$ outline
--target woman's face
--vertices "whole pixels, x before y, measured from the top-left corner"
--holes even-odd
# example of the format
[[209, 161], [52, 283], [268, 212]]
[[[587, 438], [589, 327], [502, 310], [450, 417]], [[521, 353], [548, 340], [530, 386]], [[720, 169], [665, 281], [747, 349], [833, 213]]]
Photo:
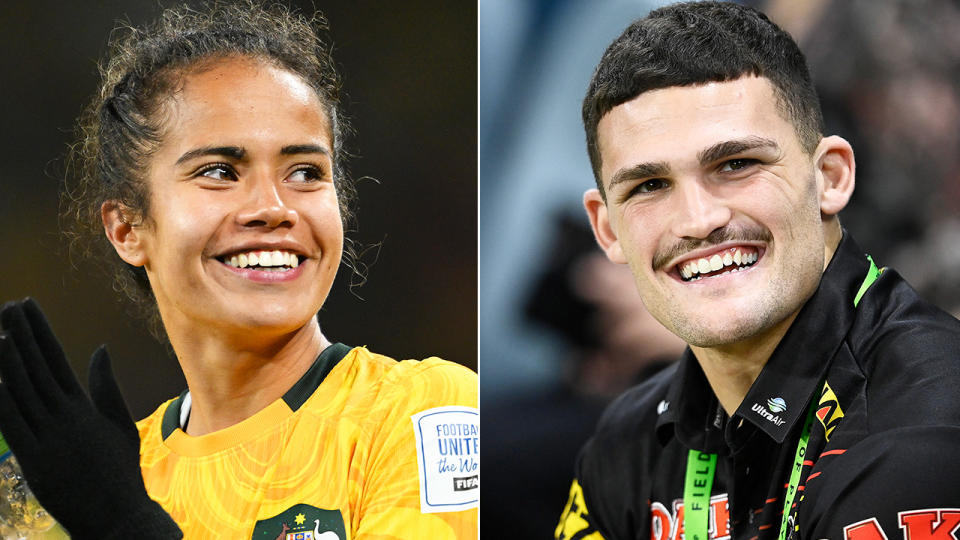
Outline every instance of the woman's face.
[[341, 259], [343, 231], [332, 174], [333, 145], [328, 117], [316, 93], [297, 75], [258, 60], [230, 57], [187, 76], [182, 90], [166, 107], [164, 136], [157, 152], [152, 155], [147, 176], [151, 204], [145, 221], [135, 228], [144, 265], [168, 333], [176, 327], [220, 330], [253, 338], [262, 332], [276, 335], [294, 331], [310, 321], [326, 299]]

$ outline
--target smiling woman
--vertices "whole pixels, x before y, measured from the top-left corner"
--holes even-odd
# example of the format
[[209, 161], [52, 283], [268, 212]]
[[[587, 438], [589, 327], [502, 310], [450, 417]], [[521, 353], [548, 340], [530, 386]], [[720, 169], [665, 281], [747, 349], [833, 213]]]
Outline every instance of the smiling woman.
[[[168, 335], [183, 364], [200, 355], [187, 353], [188, 346], [204, 350], [209, 346], [187, 330], [198, 324], [218, 332], [218, 338], [245, 349], [275, 333], [298, 332], [306, 342], [309, 334], [321, 335], [314, 316], [328, 294], [341, 259], [343, 232], [334, 173], [334, 146], [327, 106], [302, 77], [254, 56], [225, 56], [201, 71], [182, 73], [179, 91], [168, 98], [161, 144], [151, 153], [146, 183], [150, 211], [138, 221], [138, 211], [113, 198], [101, 206], [109, 240], [133, 272], [144, 270]], [[183, 365], [189, 384], [191, 371], [201, 367]], [[269, 376], [265, 379], [283, 385], [289, 381]], [[244, 358], [241, 351], [231, 351], [232, 358]], [[298, 261], [296, 266], [283, 264], [292, 257]], [[266, 363], [261, 358], [251, 360], [258, 366]], [[248, 262], [240, 269], [240, 255]], [[281, 361], [278, 369], [289, 370]], [[237, 265], [228, 264], [236, 255]]]
[[113, 378], [105, 349], [99, 349], [91, 362], [90, 402], [80, 388], [42, 312], [33, 300], [7, 304], [0, 314], [0, 426], [39, 500], [75, 538], [146, 537], [223, 537], [282, 538], [297, 534], [326, 538], [476, 538], [479, 483], [477, 379], [469, 369], [437, 358], [400, 361], [326, 339], [316, 315], [327, 300], [343, 256], [353, 257], [343, 241], [353, 190], [343, 166], [345, 124], [339, 106], [339, 81], [325, 43], [318, 37], [322, 19], [308, 20], [284, 8], [220, 3], [206, 10], [166, 10], [155, 26], [116, 33], [100, 91], [81, 121], [83, 138], [74, 156], [79, 179], [67, 196], [81, 238], [94, 236], [118, 261], [119, 288], [147, 307], [175, 353], [189, 388], [134, 426]]

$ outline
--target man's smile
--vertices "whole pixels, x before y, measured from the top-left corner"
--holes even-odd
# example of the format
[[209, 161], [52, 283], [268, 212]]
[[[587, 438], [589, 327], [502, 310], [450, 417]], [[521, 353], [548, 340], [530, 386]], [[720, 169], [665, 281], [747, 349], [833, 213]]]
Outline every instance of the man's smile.
[[760, 259], [760, 249], [753, 246], [737, 246], [720, 250], [711, 254], [699, 256], [678, 262], [674, 267], [683, 282], [689, 282], [743, 270], [754, 265]]

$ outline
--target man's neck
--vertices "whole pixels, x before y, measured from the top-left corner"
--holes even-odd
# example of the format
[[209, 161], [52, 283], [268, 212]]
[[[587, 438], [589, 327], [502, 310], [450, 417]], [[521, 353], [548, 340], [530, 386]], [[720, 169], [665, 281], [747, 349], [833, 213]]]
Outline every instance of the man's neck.
[[797, 311], [762, 334], [737, 343], [714, 348], [703, 348], [690, 346], [718, 400], [728, 415], [732, 415], [740, 405], [749, 390], [797, 315]]
[[[743, 341], [715, 348], [703, 348], [690, 346], [721, 405], [729, 416], [733, 414], [741, 404], [750, 388], [799, 313], [799, 310], [763, 333]], [[842, 230], [838, 219], [832, 218], [825, 226], [824, 259], [823, 268], [826, 269], [842, 239]]]

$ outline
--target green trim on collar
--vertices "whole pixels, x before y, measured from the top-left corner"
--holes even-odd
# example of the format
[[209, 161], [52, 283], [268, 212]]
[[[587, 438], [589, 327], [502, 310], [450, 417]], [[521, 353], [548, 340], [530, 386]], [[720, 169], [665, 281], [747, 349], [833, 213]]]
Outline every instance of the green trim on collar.
[[[339, 343], [335, 343], [323, 350], [313, 364], [295, 385], [283, 395], [282, 399], [292, 411], [297, 411], [314, 392], [333, 368], [351, 351], [352, 347]], [[180, 426], [181, 407], [189, 390], [184, 390], [180, 395], [169, 403], [164, 413], [161, 425], [161, 436], [164, 441]]]
[[878, 269], [871, 256], [867, 255], [866, 257], [870, 263], [870, 268], [867, 275], [864, 279], [854, 300], [854, 307], [857, 307], [861, 299], [871, 285], [874, 283], [881, 273], [883, 269]]
[[341, 343], [335, 343], [326, 348], [319, 356], [311, 367], [292, 388], [283, 395], [283, 399], [293, 412], [298, 410], [308, 398], [312, 395], [332, 369], [353, 349]]
[[186, 389], [180, 395], [169, 403], [164, 413], [161, 425], [161, 434], [163, 440], [167, 439], [176, 429], [180, 428], [180, 410], [184, 399], [190, 390]]

